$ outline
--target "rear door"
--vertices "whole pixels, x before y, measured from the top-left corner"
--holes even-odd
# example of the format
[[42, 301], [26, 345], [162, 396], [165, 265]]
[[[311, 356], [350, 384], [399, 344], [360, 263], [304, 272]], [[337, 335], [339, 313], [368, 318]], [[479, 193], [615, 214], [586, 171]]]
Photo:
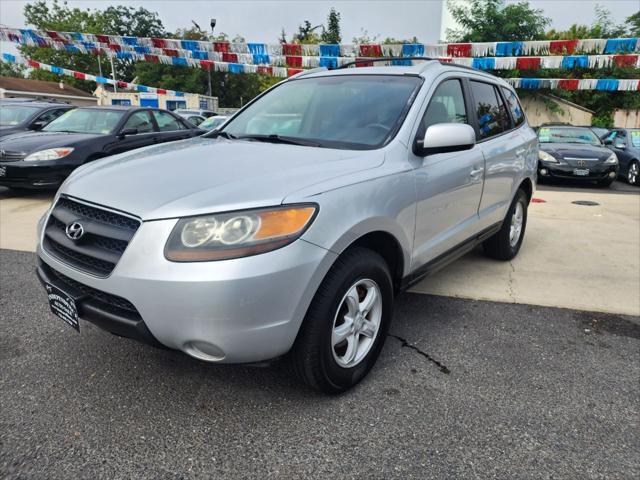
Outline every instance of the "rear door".
[[474, 107], [478, 146], [482, 152], [485, 162], [484, 186], [479, 209], [480, 224], [483, 229], [503, 220], [510, 202], [515, 186], [515, 182], [521, 178], [525, 167], [525, 155], [524, 138], [519, 134], [518, 129], [510, 115], [500, 87], [490, 82], [478, 79], [470, 79], [469, 84]]
[[[419, 268], [477, 233], [478, 208], [482, 192], [484, 160], [481, 148], [475, 145], [471, 150], [430, 155], [423, 158], [410, 153], [411, 164], [416, 165], [415, 174], [417, 199], [413, 265], [412, 270]], [[449, 76], [441, 80], [427, 104], [416, 133], [416, 138], [423, 138], [427, 127], [440, 123], [471, 123], [472, 112], [470, 98], [466, 92], [464, 79], [453, 76]]]

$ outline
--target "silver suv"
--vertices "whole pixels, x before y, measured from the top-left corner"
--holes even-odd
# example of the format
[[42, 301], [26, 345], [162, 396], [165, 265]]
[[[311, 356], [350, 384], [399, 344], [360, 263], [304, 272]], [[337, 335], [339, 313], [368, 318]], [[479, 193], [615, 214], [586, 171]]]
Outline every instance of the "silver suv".
[[433, 61], [410, 67], [370, 67], [307, 71], [282, 82], [249, 103], [220, 130], [195, 139], [154, 146], [93, 162], [76, 170], [60, 188], [52, 207], [39, 224], [38, 275], [47, 289], [51, 310], [79, 331], [81, 318], [116, 334], [181, 351], [200, 360], [219, 363], [260, 362], [285, 355], [302, 382], [325, 392], [342, 392], [360, 381], [376, 362], [390, 327], [395, 294], [481, 243], [488, 256], [506, 261], [517, 255], [523, 240], [538, 159], [537, 136], [527, 124], [514, 90], [504, 81], [482, 72]]

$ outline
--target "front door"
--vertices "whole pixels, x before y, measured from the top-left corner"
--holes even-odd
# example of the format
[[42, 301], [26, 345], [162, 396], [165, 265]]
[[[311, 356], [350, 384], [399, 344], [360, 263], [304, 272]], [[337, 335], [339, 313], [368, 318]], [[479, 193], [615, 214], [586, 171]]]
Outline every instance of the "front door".
[[[412, 164], [418, 165], [415, 171], [417, 201], [413, 264], [411, 269], [417, 269], [474, 235], [477, 226], [478, 208], [482, 193], [484, 170], [484, 160], [481, 148], [474, 146], [471, 150], [456, 152], [435, 154], [420, 158], [412, 154]], [[427, 128], [432, 125], [440, 123], [470, 123], [469, 97], [465, 95], [462, 80], [458, 78], [448, 78], [439, 84], [429, 102], [418, 130], [417, 137], [422, 138]]]

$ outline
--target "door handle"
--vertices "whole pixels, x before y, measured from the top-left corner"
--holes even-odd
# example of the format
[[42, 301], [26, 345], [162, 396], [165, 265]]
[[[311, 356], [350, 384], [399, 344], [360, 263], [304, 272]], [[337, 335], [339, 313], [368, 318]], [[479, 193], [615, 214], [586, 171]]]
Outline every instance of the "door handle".
[[484, 169], [485, 168], [479, 168], [477, 169], [472, 169], [470, 172], [470, 176], [474, 178], [476, 178], [483, 173]]
[[515, 152], [517, 156], [522, 156], [526, 151], [526, 149], [522, 148], [517, 150], [515, 151], [517, 152]]

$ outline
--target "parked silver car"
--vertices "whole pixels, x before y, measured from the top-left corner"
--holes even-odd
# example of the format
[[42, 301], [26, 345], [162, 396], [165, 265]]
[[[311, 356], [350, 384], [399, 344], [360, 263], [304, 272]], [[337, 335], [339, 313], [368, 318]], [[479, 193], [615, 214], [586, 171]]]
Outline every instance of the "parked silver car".
[[52, 208], [39, 223], [38, 274], [47, 290], [52, 311], [79, 330], [79, 319], [90, 321], [111, 332], [177, 350], [209, 362], [259, 362], [285, 355], [302, 382], [326, 392], [342, 392], [360, 381], [372, 367], [381, 350], [390, 325], [395, 294], [481, 243], [489, 256], [503, 260], [513, 259], [522, 245], [538, 159], [538, 139], [526, 121], [514, 90], [506, 82], [480, 71], [429, 61], [414, 67], [370, 67], [307, 71], [280, 83], [243, 108], [220, 130], [196, 139], [149, 147], [98, 161], [77, 169], [60, 188]]

